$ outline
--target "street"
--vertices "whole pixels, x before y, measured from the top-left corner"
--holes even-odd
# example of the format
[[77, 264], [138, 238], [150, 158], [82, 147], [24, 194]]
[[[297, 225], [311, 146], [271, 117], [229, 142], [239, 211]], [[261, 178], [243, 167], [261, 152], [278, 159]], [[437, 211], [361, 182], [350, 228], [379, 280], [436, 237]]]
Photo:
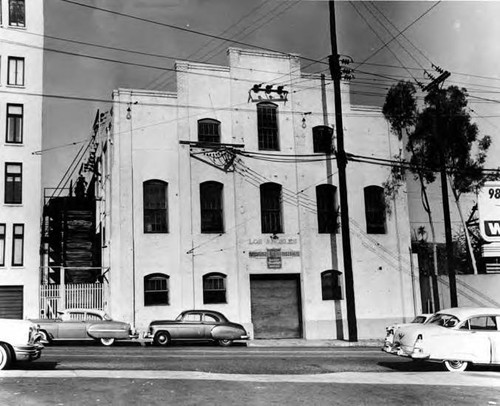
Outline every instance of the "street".
[[143, 346], [133, 343], [123, 343], [110, 347], [103, 347], [96, 344], [76, 343], [72, 345], [65, 343], [46, 347], [40, 360], [30, 363], [20, 363], [10, 370], [0, 372], [0, 404], [32, 405], [131, 404], [248, 404], [253, 405], [286, 404], [292, 405], [311, 404], [318, 405], [329, 404], [458, 404], [491, 405], [500, 404], [500, 372], [499, 368], [474, 367], [469, 371], [460, 374], [445, 372], [439, 364], [417, 363], [382, 353], [378, 348], [368, 347], [327, 348], [323, 347], [252, 347], [238, 346], [223, 348], [211, 345], [176, 345], [166, 348]]

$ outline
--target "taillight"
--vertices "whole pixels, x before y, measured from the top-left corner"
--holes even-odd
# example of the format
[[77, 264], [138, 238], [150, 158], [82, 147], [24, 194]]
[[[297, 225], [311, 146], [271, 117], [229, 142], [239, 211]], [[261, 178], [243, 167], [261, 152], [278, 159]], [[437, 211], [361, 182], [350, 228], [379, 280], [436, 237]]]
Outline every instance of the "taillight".
[[423, 351], [423, 347], [422, 349], [423, 343], [423, 338], [422, 334], [419, 334], [414, 344], [414, 352], [417, 353], [422, 353]]

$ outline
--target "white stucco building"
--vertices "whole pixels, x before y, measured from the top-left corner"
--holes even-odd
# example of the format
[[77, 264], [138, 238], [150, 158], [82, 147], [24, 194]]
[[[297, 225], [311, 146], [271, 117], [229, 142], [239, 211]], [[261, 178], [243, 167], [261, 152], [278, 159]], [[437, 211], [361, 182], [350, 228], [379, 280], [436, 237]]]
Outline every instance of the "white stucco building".
[[[176, 63], [177, 93], [123, 89], [114, 91], [113, 125], [104, 144], [100, 165], [101, 213], [103, 244], [103, 267], [109, 267], [108, 277], [110, 284], [109, 311], [114, 318], [131, 321], [141, 330], [152, 320], [174, 318], [180, 311], [192, 308], [209, 308], [221, 311], [230, 319], [244, 324], [255, 338], [347, 339], [347, 320], [341, 235], [338, 228], [337, 166], [332, 149], [334, 121], [333, 85], [319, 76], [302, 73], [298, 56], [232, 48], [228, 50], [229, 67], [186, 62]], [[396, 137], [392, 136], [379, 109], [350, 105], [348, 85], [343, 84], [343, 105], [346, 151], [360, 160], [348, 162], [347, 171], [355, 298], [359, 338], [381, 337], [388, 322], [407, 320], [420, 310], [418, 280], [412, 277], [408, 212], [405, 189], [395, 200], [385, 202], [382, 185], [389, 175], [390, 167], [363, 162], [364, 157], [391, 159], [402, 148]]]
[[5, 0], [0, 2], [1, 6], [0, 53], [0, 127], [1, 131], [0, 166], [0, 317], [19, 318], [38, 316], [39, 259], [41, 203], [41, 157], [32, 153], [41, 149], [42, 125], [43, 29], [43, 1], [35, 0]]

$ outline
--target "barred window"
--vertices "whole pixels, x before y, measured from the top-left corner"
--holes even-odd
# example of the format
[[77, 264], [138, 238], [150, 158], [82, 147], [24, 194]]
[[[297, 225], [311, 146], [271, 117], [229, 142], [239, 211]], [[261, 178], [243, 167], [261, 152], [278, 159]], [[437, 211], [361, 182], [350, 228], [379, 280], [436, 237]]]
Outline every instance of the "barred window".
[[8, 57], [8, 61], [7, 84], [9, 85], [24, 86], [25, 82], [25, 59], [20, 57]]
[[367, 230], [367, 234], [386, 234], [386, 209], [385, 204], [384, 189], [379, 186], [372, 185], [364, 188], [365, 211]]
[[7, 118], [6, 141], [8, 143], [23, 143], [23, 105], [17, 104], [7, 104]]
[[9, 25], [12, 26], [25, 27], [25, 0], [9, 0]]
[[7, 204], [22, 204], [22, 164], [18, 163], [5, 163], [5, 189], [4, 202]]
[[202, 119], [198, 121], [198, 142], [220, 143], [220, 121], [213, 119]]
[[143, 183], [143, 194], [144, 216], [144, 233], [168, 233], [168, 202], [167, 197], [168, 187], [168, 183], [157, 180], [150, 180]]
[[261, 216], [261, 225], [262, 233], [283, 233], [282, 216], [282, 189], [281, 185], [274, 183], [265, 183], [260, 186]]
[[147, 275], [144, 278], [144, 306], [169, 305], [169, 276], [164, 274], [158, 273]]
[[333, 129], [327, 126], [317, 126], [313, 128], [313, 151], [316, 153], [331, 153], [333, 150], [332, 144], [333, 140]]
[[227, 303], [226, 294], [226, 275], [219, 273], [211, 273], [203, 276], [203, 303], [208, 304]]
[[258, 127], [258, 146], [259, 150], [279, 150], [278, 124], [277, 117], [277, 105], [269, 102], [262, 102], [257, 105]]
[[201, 233], [220, 233], [224, 232], [223, 219], [223, 186], [221, 183], [213, 181], [208, 181], [200, 184], [200, 196], [201, 218]]
[[318, 233], [328, 233], [332, 234], [338, 232], [338, 217], [336, 193], [336, 187], [328, 184], [316, 186], [317, 211], [318, 225]]
[[321, 273], [322, 300], [341, 300], [342, 298], [341, 284], [340, 280], [341, 274], [339, 271], [333, 270], [328, 270]]

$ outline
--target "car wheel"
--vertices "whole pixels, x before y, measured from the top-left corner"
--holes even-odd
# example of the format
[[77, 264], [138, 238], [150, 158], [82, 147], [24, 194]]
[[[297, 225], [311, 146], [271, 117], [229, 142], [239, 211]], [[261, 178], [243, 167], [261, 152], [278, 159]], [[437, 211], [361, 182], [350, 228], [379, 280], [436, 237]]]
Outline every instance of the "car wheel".
[[49, 344], [51, 343], [51, 339], [46, 331], [40, 330], [39, 333], [40, 337], [40, 341], [44, 344]]
[[12, 360], [12, 356], [11, 352], [9, 348], [6, 344], [0, 343], [0, 370], [8, 369], [10, 367]]
[[154, 343], [155, 345], [164, 346], [168, 346], [170, 343], [171, 339], [169, 333], [165, 331], [160, 331], [156, 333], [154, 337]]
[[102, 345], [106, 346], [110, 346], [114, 344], [115, 340], [114, 338], [101, 338], [100, 341]]
[[447, 370], [451, 372], [461, 372], [465, 371], [468, 366], [469, 362], [465, 361], [448, 360], [443, 362]]
[[227, 339], [219, 339], [218, 342], [220, 346], [225, 347], [231, 346], [233, 342], [233, 340]]

